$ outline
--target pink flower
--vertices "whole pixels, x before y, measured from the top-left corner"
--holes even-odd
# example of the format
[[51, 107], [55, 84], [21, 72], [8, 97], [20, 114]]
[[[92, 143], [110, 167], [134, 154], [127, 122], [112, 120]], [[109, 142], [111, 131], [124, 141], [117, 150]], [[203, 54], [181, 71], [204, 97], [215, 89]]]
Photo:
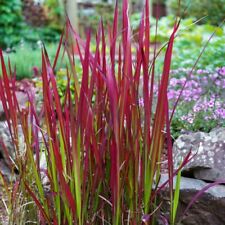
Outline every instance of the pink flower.
[[225, 66], [223, 67], [218, 69], [218, 73], [221, 75], [225, 76]]
[[193, 108], [193, 110], [195, 113], [201, 111], [201, 107], [199, 105], [195, 105]]
[[191, 117], [186, 120], [191, 124], [193, 124], [194, 120], [195, 119]]
[[213, 108], [215, 104], [216, 103], [212, 100], [210, 100], [207, 104], [208, 107]]

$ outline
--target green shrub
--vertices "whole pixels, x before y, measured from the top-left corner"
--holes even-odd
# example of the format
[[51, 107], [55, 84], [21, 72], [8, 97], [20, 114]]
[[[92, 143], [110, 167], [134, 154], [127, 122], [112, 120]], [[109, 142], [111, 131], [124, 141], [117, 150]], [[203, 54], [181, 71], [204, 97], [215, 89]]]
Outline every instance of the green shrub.
[[50, 22], [50, 27], [55, 28], [57, 30], [61, 30], [65, 21], [65, 11], [63, 2], [58, 0], [59, 1], [53, 0], [45, 0], [44, 3], [44, 7], [46, 7], [48, 11], [48, 18]]
[[168, 11], [171, 13], [178, 15], [180, 10], [180, 16], [184, 18], [185, 17], [195, 17], [196, 19], [200, 19], [204, 17], [206, 17], [200, 22], [204, 23], [208, 23], [216, 25], [218, 25], [224, 20], [225, 16], [225, 1], [223, 0], [190, 0], [181, 0], [181, 5], [179, 10], [178, 0], [169, 0], [167, 1]]
[[20, 0], [1, 0], [0, 4], [0, 48], [4, 49], [11, 48], [15, 46], [22, 40], [23, 40], [29, 43], [35, 44], [37, 41], [41, 40], [45, 42], [53, 42], [58, 41], [61, 31], [61, 26], [57, 26], [51, 23], [50, 26], [40, 27], [32, 27], [25, 23], [22, 13], [22, 5]]
[[23, 29], [23, 25], [24, 25], [22, 21], [23, 20], [21, 12], [21, 2], [17, 0], [1, 0], [0, 5], [0, 47], [3, 48], [11, 47], [13, 45], [17, 43], [21, 40], [21, 32]]
[[[225, 39], [224, 37], [214, 37], [207, 47], [204, 53], [200, 59], [196, 67], [199, 69], [206, 69], [211, 71], [217, 69], [215, 68], [220, 67], [224, 66], [224, 57], [225, 47], [224, 43]], [[197, 45], [189, 40], [182, 39], [177, 41], [177, 42], [174, 46], [174, 59], [172, 64], [172, 68], [174, 69], [183, 68], [191, 68], [198, 57], [199, 54], [202, 48], [202, 47]]]
[[[206, 24], [198, 25], [194, 23], [194, 18], [189, 18], [181, 20], [181, 28], [174, 45], [173, 58], [172, 65], [172, 69], [185, 68], [191, 68], [194, 64], [198, 57], [203, 47], [214, 31], [215, 31], [215, 34], [211, 40], [206, 48], [204, 53], [201, 57], [196, 67], [198, 69], [206, 69], [212, 71], [219, 67], [224, 66], [225, 38], [225, 27], [217, 27], [212, 25]], [[166, 42], [166, 39], [171, 31], [172, 28], [171, 23], [173, 16], [169, 16], [163, 18], [159, 20], [158, 25], [158, 29], [157, 40], [162, 43]], [[163, 57], [159, 57], [157, 64], [157, 68], [159, 74], [162, 70], [161, 64], [163, 61]], [[154, 25], [151, 30], [153, 31], [156, 27]], [[152, 36], [153, 41], [155, 37]]]

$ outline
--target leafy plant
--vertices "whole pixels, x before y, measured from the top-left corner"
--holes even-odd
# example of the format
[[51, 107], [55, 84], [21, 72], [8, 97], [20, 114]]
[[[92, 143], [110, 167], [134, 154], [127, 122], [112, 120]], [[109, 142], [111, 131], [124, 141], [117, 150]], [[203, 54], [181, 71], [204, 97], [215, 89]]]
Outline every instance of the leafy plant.
[[[224, 66], [224, 56], [225, 47], [223, 43], [225, 42], [224, 30], [224, 26], [220, 27], [213, 26], [208, 24], [200, 25], [194, 24], [194, 18], [189, 18], [181, 21], [181, 26], [174, 45], [174, 49], [172, 65], [171, 67], [175, 70], [181, 68], [191, 68], [194, 63], [198, 57], [202, 48], [205, 44], [209, 38], [212, 33], [215, 32], [214, 37], [210, 41], [204, 53], [196, 66], [197, 69], [203, 69], [211, 71], [216, 70], [216, 68]], [[158, 21], [158, 29], [159, 29], [155, 38], [161, 42], [161, 43], [165, 43], [168, 36], [168, 33], [172, 28], [171, 22], [173, 17], [170, 16], [163, 18]], [[163, 56], [159, 56], [157, 61], [156, 66], [157, 73], [161, 73], [162, 69], [161, 65], [163, 61]], [[152, 25], [152, 30], [156, 29]], [[165, 20], [168, 19], [168, 21]]]
[[80, 21], [81, 26], [86, 30], [90, 29], [94, 32], [97, 32], [98, 28], [98, 21], [102, 18], [104, 18], [104, 25], [111, 24], [113, 21], [113, 15], [111, 12], [113, 11], [113, 7], [112, 4], [108, 3], [103, 3], [99, 2], [93, 4], [93, 8], [89, 8], [81, 10], [80, 11], [79, 13]]
[[23, 30], [23, 26], [21, 10], [21, 2], [16, 0], [11, 0], [9, 1], [5, 0], [1, 0], [0, 15], [0, 28], [1, 26], [0, 33], [0, 47], [3, 48], [11, 47], [13, 45], [17, 43], [21, 40], [21, 31]]
[[168, 0], [167, 3], [168, 8], [169, 12], [175, 14], [173, 15], [178, 15], [182, 17], [183, 18], [189, 17], [193, 17], [197, 19], [202, 19], [201, 22], [204, 23], [209, 23], [215, 25], [219, 25], [225, 19], [224, 14], [225, 16], [225, 7], [224, 0], [215, 0], [211, 1], [205, 0], [198, 1], [200, 0], [191, 0], [193, 1], [187, 0], [183, 0], [179, 1], [180, 5], [178, 4], [178, 0]]
[[[27, 107], [20, 110], [15, 93], [15, 80], [11, 69], [8, 76], [3, 56], [1, 51], [2, 76], [0, 80], [0, 95], [3, 107], [6, 113], [8, 126], [15, 146], [16, 156], [15, 164], [20, 172], [18, 179], [22, 194], [33, 199], [38, 210], [36, 217], [40, 224], [101, 224], [108, 223], [116, 225], [124, 223], [133, 224], [156, 224], [161, 203], [157, 193], [169, 182], [171, 210], [169, 218], [163, 218], [174, 224], [178, 198], [177, 187], [175, 197], [173, 193], [173, 176], [179, 171], [173, 171], [172, 148], [172, 143], [170, 135], [169, 109], [167, 93], [173, 44], [179, 23], [175, 21], [174, 28], [170, 37], [166, 51], [162, 76], [158, 84], [159, 88], [155, 107], [153, 107], [153, 94], [155, 79], [154, 69], [155, 55], [152, 67], [150, 59], [149, 16], [149, 1], [147, 0], [143, 12], [143, 16], [139, 31], [139, 41], [135, 54], [136, 60], [132, 62], [132, 53], [128, 13], [128, 1], [124, 0], [122, 11], [122, 26], [120, 31], [117, 27], [119, 16], [117, 2], [114, 13], [114, 22], [106, 38], [103, 22], [100, 22], [96, 39], [96, 48], [94, 52], [90, 51], [91, 34], [87, 34], [86, 41], [82, 41], [67, 21], [65, 34], [61, 39], [54, 62], [50, 63], [46, 49], [42, 49], [43, 118], [39, 118], [35, 108], [36, 104], [32, 91], [26, 90], [29, 98]], [[59, 92], [56, 81], [55, 70], [61, 48], [67, 54], [69, 62], [67, 69], [67, 84], [64, 103], [60, 102]], [[169, 180], [161, 186], [157, 185], [160, 178], [161, 155], [166, 138], [167, 146]], [[82, 79], [79, 83], [74, 58], [74, 47], [76, 43], [79, 53], [79, 59], [82, 66]], [[18, 123], [22, 126], [25, 148], [25, 153], [21, 156], [18, 138]], [[139, 91], [143, 86], [143, 109], [139, 106]], [[109, 41], [110, 54], [106, 56], [106, 45]], [[46, 162], [44, 168], [40, 163], [42, 156]], [[43, 185], [43, 178], [47, 179], [49, 186]], [[72, 94], [70, 86], [74, 82], [74, 89]], [[116, 53], [118, 53], [118, 64], [116, 64]], [[182, 165], [188, 162], [188, 155]], [[70, 97], [74, 94], [74, 100]]]
[[[38, 70], [40, 75], [41, 69], [41, 52], [40, 54], [41, 46], [37, 44], [35, 44], [31, 45], [26, 43], [21, 43], [21, 44], [15, 47], [13, 52], [5, 54], [5, 58], [10, 58], [12, 68], [16, 68], [16, 76], [17, 80], [20, 80], [26, 78], [31, 78], [34, 74], [35, 76], [35, 71], [33, 70]], [[53, 44], [47, 44], [46, 48], [48, 49], [50, 59], [53, 61], [56, 50], [57, 45]], [[60, 65], [65, 67], [65, 63], [64, 65]]]
[[[186, 86], [181, 97], [181, 100], [174, 115], [171, 128], [174, 138], [178, 137], [181, 132], [188, 131], [199, 131], [208, 132], [214, 128], [218, 126], [225, 126], [225, 109], [224, 101], [225, 75], [225, 67], [220, 68], [215, 71], [199, 70], [195, 71], [187, 81]], [[171, 108], [172, 108], [179, 95], [181, 89], [186, 81], [186, 78], [191, 71], [187, 69], [178, 69], [171, 72], [172, 77], [170, 81], [168, 92], [168, 97], [171, 103]]]
[[65, 18], [65, 13], [64, 4], [62, 0], [45, 0], [43, 4], [47, 8], [48, 12], [48, 18], [50, 21], [50, 27], [60, 31], [62, 30], [62, 28]]
[[22, 5], [21, 1], [15, 0], [5, 1], [7, 0], [2, 0], [0, 10], [0, 27], [1, 25], [0, 34], [0, 47], [3, 49], [15, 47], [15, 46], [24, 41], [28, 43], [34, 44], [38, 41], [51, 42], [59, 41], [61, 30], [62, 30], [60, 26], [51, 25], [44, 27], [32, 27], [25, 23], [24, 19], [22, 15]]
[[32, 45], [36, 45], [36, 43], [41, 41], [47, 44], [47, 43], [51, 43], [58, 42], [60, 38], [60, 32], [59, 28], [55, 28], [50, 26], [40, 27], [33, 27], [26, 25], [25, 25], [24, 29], [21, 35], [22, 40], [27, 43]]

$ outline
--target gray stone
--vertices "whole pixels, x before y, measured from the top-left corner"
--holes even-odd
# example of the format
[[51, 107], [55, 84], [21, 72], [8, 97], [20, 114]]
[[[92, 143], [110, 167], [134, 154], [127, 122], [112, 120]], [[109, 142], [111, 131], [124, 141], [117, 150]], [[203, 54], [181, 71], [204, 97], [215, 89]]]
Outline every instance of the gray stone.
[[199, 179], [209, 181], [213, 181], [224, 179], [225, 175], [221, 173], [222, 172], [215, 168], [197, 168], [193, 170], [193, 176], [197, 179]]
[[0, 120], [3, 120], [4, 114], [3, 105], [2, 107], [2, 102], [0, 100]]
[[[17, 100], [20, 107], [21, 108], [25, 106], [28, 100], [28, 99], [27, 95], [24, 92], [18, 91], [16, 93]], [[0, 100], [0, 121], [4, 121], [6, 118], [2, 103], [1, 98]]]
[[[180, 195], [178, 208], [177, 215], [177, 220], [176, 224], [183, 225], [225, 225], [225, 212], [224, 214], [225, 206], [225, 185], [217, 185], [210, 188], [201, 195], [197, 200], [189, 209], [184, 216], [184, 212], [188, 205], [196, 194], [204, 188], [208, 184], [204, 181], [195, 179], [182, 177], [180, 184]], [[163, 199], [162, 212], [164, 212], [164, 215], [167, 215], [170, 210], [170, 205], [168, 200], [169, 196], [169, 190], [167, 186], [161, 193], [162, 199]], [[163, 175], [161, 179], [160, 184], [164, 183], [168, 179], [168, 175]], [[175, 188], [176, 178], [174, 178], [174, 186]]]
[[[3, 142], [5, 146], [10, 157], [14, 158], [15, 152], [15, 151], [12, 141], [8, 126], [7, 122], [5, 121], [0, 121], [0, 142]], [[0, 143], [0, 158], [7, 159], [6, 153], [2, 143]]]
[[[14, 162], [16, 155], [16, 151], [10, 134], [7, 122], [5, 121], [0, 121], [0, 170], [3, 175], [4, 175], [6, 179], [11, 180], [15, 178], [14, 174], [12, 174], [12, 173]], [[25, 146], [24, 137], [22, 131], [22, 129], [20, 125], [18, 125], [19, 148], [19, 157], [23, 157], [23, 156], [25, 152]]]
[[178, 168], [180, 164], [191, 149], [193, 155], [195, 155], [191, 161], [182, 169], [182, 171], [191, 174], [196, 178], [208, 181], [214, 181], [218, 179], [225, 179], [225, 128], [217, 128], [208, 133], [200, 132], [185, 134], [180, 136], [175, 142], [173, 147], [174, 161], [175, 168]]

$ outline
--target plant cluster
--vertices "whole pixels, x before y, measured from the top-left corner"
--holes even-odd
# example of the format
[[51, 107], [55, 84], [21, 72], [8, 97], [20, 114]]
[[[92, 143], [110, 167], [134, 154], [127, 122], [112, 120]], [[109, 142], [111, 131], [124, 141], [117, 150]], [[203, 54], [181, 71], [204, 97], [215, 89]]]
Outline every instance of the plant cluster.
[[[174, 46], [172, 66], [173, 70], [181, 68], [185, 68], [187, 69], [192, 67], [197, 59], [203, 47], [209, 39], [211, 35], [215, 32], [214, 36], [210, 41], [204, 53], [201, 57], [196, 66], [197, 69], [205, 69], [211, 71], [216, 70], [216, 68], [224, 66], [224, 56], [225, 48], [224, 44], [225, 40], [225, 26], [219, 27], [214, 26], [207, 24], [200, 25], [194, 24], [194, 18], [189, 18], [181, 21], [181, 26], [177, 36]], [[157, 35], [151, 37], [154, 37], [150, 41], [156, 40], [162, 43], [165, 43], [172, 28], [173, 16], [168, 16], [163, 18], [158, 21], [158, 28]], [[162, 69], [161, 65], [163, 61], [163, 56], [159, 56], [157, 63], [157, 72], [161, 73]], [[152, 32], [156, 29], [154, 24], [151, 28]]]
[[[196, 70], [181, 68], [171, 71], [170, 76], [171, 76], [170, 81], [168, 86], [168, 90], [169, 110], [170, 115], [174, 113], [171, 124], [171, 135], [175, 140], [179, 135], [183, 133], [200, 131], [207, 132], [219, 126], [225, 126], [225, 96], [224, 92], [225, 84], [225, 67], [221, 67], [216, 69], [215, 71], [204, 70], [200, 69]], [[158, 95], [158, 87], [156, 83], [154, 86], [155, 99]], [[143, 106], [143, 100], [141, 97], [139, 100], [141, 106]], [[172, 112], [176, 104], [176, 111]], [[178, 99], [179, 99], [179, 103], [177, 104]]]
[[98, 27], [98, 21], [102, 18], [104, 18], [104, 25], [111, 24], [113, 21], [113, 16], [111, 12], [113, 11], [113, 5], [110, 3], [102, 2], [104, 3], [99, 2], [98, 3], [94, 3], [93, 8], [89, 8], [81, 10], [80, 10], [79, 14], [80, 20], [80, 25], [86, 30], [91, 29], [94, 33], [97, 31]]
[[[18, 171], [17, 180], [11, 183], [11, 190], [3, 175], [0, 172], [0, 181], [3, 185], [9, 200], [7, 210], [11, 224], [29, 223], [82, 225], [95, 224], [155, 224], [163, 222], [172, 225], [176, 224], [176, 215], [179, 199], [179, 190], [180, 170], [190, 159], [190, 152], [176, 171], [173, 166], [170, 112], [174, 109], [174, 102], [177, 98], [178, 92], [185, 83], [182, 72], [189, 72], [185, 70], [173, 71], [173, 76], [170, 81], [171, 65], [173, 46], [179, 26], [176, 19], [167, 44], [163, 64], [162, 76], [158, 77], [155, 73], [155, 64], [158, 59], [155, 54], [150, 59], [150, 40], [149, 1], [146, 0], [139, 28], [139, 39], [137, 43], [133, 43], [128, 14], [128, 0], [123, 0], [122, 9], [122, 27], [118, 28], [119, 14], [118, 1], [115, 6], [113, 25], [108, 27], [107, 34], [102, 21], [100, 21], [95, 39], [96, 44], [93, 50], [91, 46], [91, 33], [87, 33], [86, 40], [82, 40], [68, 21], [53, 60], [48, 55], [46, 48], [41, 48], [42, 67], [41, 71], [43, 104], [41, 112], [37, 112], [35, 96], [31, 89], [26, 89], [28, 100], [27, 105], [21, 109], [17, 101], [15, 74], [8, 62], [8, 70], [1, 49], [0, 54], [2, 75], [0, 79], [0, 97], [15, 150], [15, 159], [13, 163], [5, 148], [6, 159], [12, 167], [12, 171]], [[207, 112], [203, 117], [208, 116], [209, 120], [215, 117], [224, 118], [224, 113], [217, 97], [223, 94], [218, 89], [214, 90], [207, 85], [215, 83], [224, 87], [224, 67], [213, 73], [198, 70], [189, 75], [181, 99], [191, 104], [197, 113], [202, 113], [200, 98], [204, 95], [207, 102], [203, 102], [210, 108], [213, 104], [218, 107], [211, 114]], [[169, 215], [162, 213], [160, 191], [168, 184], [170, 205]], [[161, 156], [166, 144], [166, 161], [169, 178], [163, 185], [159, 183], [162, 162]], [[65, 71], [57, 71], [57, 65], [67, 56]], [[195, 117], [185, 118], [179, 115], [180, 108], [175, 116], [191, 125]], [[62, 93], [57, 78], [61, 76], [60, 72], [67, 75], [62, 85], [64, 89]], [[208, 188], [203, 188], [192, 200], [187, 208]], [[178, 174], [174, 193], [173, 177]], [[22, 137], [25, 146], [22, 150], [19, 141]], [[23, 131], [22, 136], [18, 131], [19, 125]], [[75, 48], [78, 52], [78, 60], [74, 54]], [[140, 102], [140, 91], [143, 98]], [[23, 209], [22, 218], [19, 213]], [[206, 75], [211, 79], [205, 80]], [[215, 185], [211, 183], [208, 187]], [[211, 95], [211, 91], [216, 93]], [[191, 87], [194, 91], [190, 92]], [[64, 97], [60, 98], [63, 93]]]
[[0, 34], [0, 46], [2, 49], [11, 48], [16, 45], [23, 41], [30, 43], [36, 43], [37, 41], [52, 42], [58, 41], [60, 36], [58, 32], [61, 32], [61, 28], [57, 26], [34, 27], [29, 26], [24, 20], [22, 13], [22, 2], [19, 0], [14, 0], [10, 1], [5, 0], [1, 1], [0, 14], [0, 27], [1, 25]]
[[168, 99], [170, 100], [170, 104], [171, 110], [179, 96], [184, 85], [186, 85], [181, 95], [180, 100], [173, 118], [171, 127], [172, 133], [175, 139], [182, 131], [199, 131], [208, 132], [214, 128], [218, 126], [225, 126], [225, 96], [224, 92], [225, 84], [225, 66], [214, 71], [203, 70], [199, 69], [190, 74], [191, 70], [182, 68], [172, 71], [168, 92]]
[[215, 25], [219, 25], [225, 19], [224, 14], [225, 16], [225, 7], [224, 0], [215, 0], [211, 1], [205, 0], [198, 1], [200, 0], [191, 0], [193, 1], [185, 0], [179, 1], [181, 5], [179, 5], [177, 0], [168, 0], [167, 2], [168, 10], [169, 12], [182, 17], [184, 18], [187, 17], [193, 17], [197, 19], [202, 19], [201, 22], [204, 23], [209, 23]]
[[[103, 224], [108, 223], [116, 225], [127, 223], [132, 224], [156, 224], [158, 220], [169, 221], [174, 225], [179, 196], [179, 185], [173, 193], [173, 177], [178, 171], [173, 171], [172, 144], [170, 133], [169, 110], [167, 94], [172, 53], [174, 39], [179, 25], [176, 21], [167, 48], [162, 76], [158, 84], [159, 88], [156, 104], [153, 108], [153, 90], [155, 81], [154, 64], [151, 68], [150, 54], [149, 5], [148, 0], [143, 11], [143, 19], [140, 25], [139, 34], [140, 38], [135, 54], [136, 61], [132, 62], [132, 51], [131, 32], [128, 15], [128, 1], [124, 0], [122, 8], [122, 28], [118, 29], [119, 14], [117, 4], [114, 13], [114, 22], [107, 35], [102, 22], [100, 22], [96, 39], [96, 47], [94, 51], [90, 50], [91, 36], [89, 32], [85, 41], [81, 40], [68, 21], [65, 33], [61, 40], [54, 60], [51, 64], [46, 49], [42, 51], [42, 76], [43, 110], [40, 115], [36, 111], [35, 97], [31, 90], [27, 89], [29, 100], [28, 105], [24, 108], [19, 108], [15, 92], [15, 81], [12, 70], [7, 70], [1, 50], [0, 55], [2, 66], [2, 76], [0, 80], [0, 97], [6, 114], [7, 122], [15, 148], [16, 159], [13, 164], [19, 172], [18, 178], [13, 187], [14, 192], [9, 195], [15, 198], [17, 191], [29, 201], [22, 204], [28, 207], [26, 214], [33, 215], [32, 222], [38, 221], [42, 224]], [[67, 86], [63, 103], [60, 102], [59, 92], [55, 70], [62, 47], [68, 58], [67, 74]], [[170, 199], [170, 217], [168, 218], [161, 213], [159, 196], [160, 190], [169, 183]], [[161, 154], [164, 148], [165, 140], [167, 140], [167, 148], [169, 181], [159, 186], [161, 159]], [[76, 44], [79, 52], [79, 58], [82, 68], [82, 77], [80, 83], [77, 74], [74, 57], [74, 44]], [[25, 147], [25, 153], [21, 155], [18, 139], [18, 123], [22, 127]], [[143, 108], [139, 103], [140, 80], [142, 80]], [[110, 44], [109, 55], [106, 54], [106, 44]], [[16, 208], [8, 207], [10, 216]], [[181, 168], [188, 160], [189, 154], [182, 163]], [[43, 156], [46, 162], [43, 168], [41, 161]], [[43, 179], [48, 180], [48, 186], [43, 185]], [[72, 93], [70, 86], [74, 81], [74, 88]], [[12, 221], [13, 225], [19, 222]], [[7, 183], [3, 182], [7, 188]]]
[[[218, 37], [214, 36], [208, 45], [204, 53], [200, 59], [196, 67], [198, 69], [203, 69], [211, 71], [216, 70], [216, 68], [224, 66], [224, 57], [225, 47], [223, 43], [225, 42], [225, 36]], [[201, 47], [195, 43], [191, 41], [191, 39], [188, 40], [184, 38], [182, 40], [178, 40], [174, 46], [174, 59], [172, 65], [172, 69], [185, 68], [191, 68], [194, 63], [198, 57], [199, 54], [202, 49], [203, 43]]]
[[[219, 27], [214, 26], [209, 24], [204, 24], [200, 25], [196, 24], [194, 18], [189, 18], [185, 19], [182, 19], [180, 28], [176, 38], [176, 41], [174, 45], [174, 55], [172, 65], [172, 69], [185, 68], [191, 68], [195, 61], [198, 57], [202, 47], [203, 47], [214, 31], [215, 33], [212, 39], [207, 47], [205, 52], [202, 56], [197, 65], [197, 68], [202, 69], [213, 70], [224, 65], [224, 54], [225, 48], [224, 44], [225, 40], [225, 26]], [[150, 18], [151, 22], [151, 41], [152, 43], [156, 42], [162, 45], [168, 40], [169, 35], [173, 29], [173, 25], [174, 17], [170, 15], [162, 18], [157, 21], [157, 28], [156, 27], [156, 20], [152, 17]], [[131, 25], [134, 31], [137, 32], [138, 25], [141, 19], [141, 13], [136, 13], [132, 15]], [[159, 57], [157, 61], [161, 65], [163, 61], [163, 57]], [[139, 37], [135, 32], [134, 37]], [[157, 30], [157, 34], [155, 31]]]
[[63, 24], [65, 21], [65, 12], [64, 5], [63, 1], [59, 0], [45, 0], [43, 3], [44, 6], [47, 10], [48, 14], [48, 18], [50, 22], [49, 26], [54, 29], [57, 30], [61, 31], [63, 26]]
[[23, 29], [23, 21], [21, 13], [21, 2], [16, 0], [12, 0], [8, 1], [1, 1], [0, 12], [0, 28], [1, 26], [0, 33], [0, 46], [1, 48], [5, 48], [13, 45], [19, 42], [21, 38], [21, 33]]
[[[5, 59], [10, 58], [11, 66], [14, 70], [15, 67], [16, 73], [16, 78], [17, 80], [21, 80], [25, 78], [32, 78], [33, 74], [34, 75], [40, 74], [41, 70], [41, 52], [42, 44], [40, 40], [38, 43], [32, 44], [32, 45], [25, 42], [18, 45], [14, 48], [12, 49], [13, 51], [9, 53], [5, 53]], [[50, 60], [53, 60], [56, 52], [57, 46], [57, 44], [50, 44], [50, 43], [45, 46], [48, 51], [49, 56]], [[66, 68], [66, 64], [61, 64], [62, 67]], [[58, 66], [57, 69], [61, 69]]]
[[[206, 41], [211, 34], [215, 31], [215, 36], [218, 37], [223, 37], [224, 33], [224, 28], [220, 28], [220, 27], [209, 24], [202, 24], [196, 23], [196, 19], [192, 18], [194, 17], [190, 17], [181, 20], [181, 24], [179, 32], [177, 36], [176, 40], [183, 39], [192, 40], [194, 44], [200, 45], [205, 41]], [[173, 27], [174, 16], [173, 15], [169, 15], [165, 17], [163, 17], [157, 21], [158, 30], [157, 34], [155, 33], [156, 27], [156, 20], [153, 18], [151, 29], [152, 27], [152, 37], [151, 41], [157, 40], [157, 42], [161, 42], [162, 43], [166, 42], [171, 31]]]

